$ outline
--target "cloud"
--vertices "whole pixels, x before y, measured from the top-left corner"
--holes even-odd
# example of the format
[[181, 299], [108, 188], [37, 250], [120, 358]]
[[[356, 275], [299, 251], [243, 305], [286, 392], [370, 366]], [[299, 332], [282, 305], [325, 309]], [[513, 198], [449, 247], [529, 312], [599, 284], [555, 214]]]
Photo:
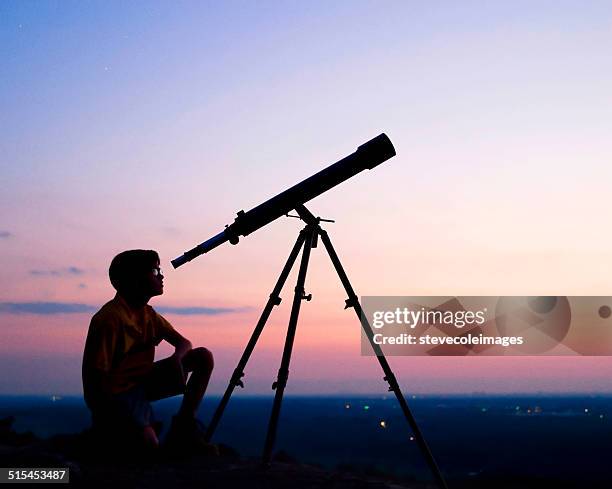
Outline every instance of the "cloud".
[[0, 230], [0, 239], [6, 239], [14, 235], [11, 233], [5, 230]]
[[69, 266], [69, 267], [61, 269], [35, 270], [29, 270], [30, 275], [37, 276], [79, 276], [85, 274], [84, 270], [74, 266]]
[[85, 304], [61, 302], [0, 302], [0, 314], [30, 314], [43, 315], [68, 314], [89, 313], [94, 312], [98, 309], [93, 306]]
[[247, 307], [233, 308], [223, 308], [201, 307], [194, 306], [192, 307], [167, 307], [162, 306], [158, 307], [155, 307], [155, 310], [163, 314], [190, 315], [213, 315], [211, 316], [240, 313], [249, 311], [251, 308]]
[[[100, 307], [86, 304], [63, 302], [0, 302], [0, 314], [28, 314], [43, 315], [66, 314], [95, 313]], [[167, 307], [161, 306], [154, 309], [163, 314], [190, 315], [221, 315], [248, 312], [251, 308], [247, 307], [233, 308], [223, 308], [201, 307], [197, 306], [189, 307]]]
[[59, 276], [60, 274], [59, 270], [30, 270], [29, 273], [34, 276]]

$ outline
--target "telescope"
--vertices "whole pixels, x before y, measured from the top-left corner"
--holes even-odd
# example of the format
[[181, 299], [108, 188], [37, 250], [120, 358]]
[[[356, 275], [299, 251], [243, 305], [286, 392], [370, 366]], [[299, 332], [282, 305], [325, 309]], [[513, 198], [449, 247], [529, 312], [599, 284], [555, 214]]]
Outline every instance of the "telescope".
[[262, 456], [265, 467], [271, 462], [282, 401], [289, 375], [289, 369], [300, 309], [302, 300], [310, 301], [313, 295], [305, 293], [305, 280], [312, 249], [317, 247], [318, 238], [320, 238], [348, 297], [345, 301], [345, 309], [353, 309], [385, 375], [382, 379], [387, 382], [389, 390], [394, 393], [409, 425], [416, 441], [435, 478], [440, 489], [447, 489], [446, 483], [440, 471], [400, 388], [399, 384], [380, 347], [373, 339], [374, 333], [363, 311], [362, 307], [327, 233], [319, 224], [326, 219], [317, 218], [305, 207], [305, 203], [366, 169], [372, 169], [394, 156], [396, 152], [389, 138], [383, 133], [358, 147], [355, 152], [250, 210], [238, 212], [234, 222], [221, 232], [170, 262], [176, 268], [213, 249], [228, 241], [232, 244], [237, 244], [240, 236], [246, 236], [295, 209], [300, 219], [307, 224], [300, 232], [287, 260], [271, 293], [245, 349], [231, 377], [225, 392], [204, 435], [207, 441], [211, 439], [235, 388], [244, 386], [244, 370], [269, 317], [273, 308], [281, 303], [281, 292], [301, 250], [301, 257], [286, 338], [277, 378], [272, 385], [275, 394]]
[[355, 152], [261, 204], [246, 212], [242, 210], [238, 212], [234, 222], [216, 235], [200, 244], [171, 261], [172, 265], [176, 268], [213, 249], [228, 241], [232, 244], [237, 244], [240, 236], [246, 236], [332, 188], [366, 169], [370, 170], [394, 156], [396, 152], [389, 138], [383, 133], [360, 146]]

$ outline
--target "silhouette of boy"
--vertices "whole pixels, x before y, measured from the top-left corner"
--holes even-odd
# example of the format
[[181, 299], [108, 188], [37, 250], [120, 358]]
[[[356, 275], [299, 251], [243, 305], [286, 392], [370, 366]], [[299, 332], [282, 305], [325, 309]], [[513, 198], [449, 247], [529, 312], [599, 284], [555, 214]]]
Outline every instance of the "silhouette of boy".
[[[150, 403], [155, 400], [184, 393], [179, 412], [174, 417], [166, 442], [188, 449], [205, 445], [201, 424], [196, 419], [196, 413], [207, 387], [214, 366], [212, 353], [203, 347], [193, 348], [191, 342], [176, 331], [169, 322], [147, 304], [152, 297], [163, 294], [163, 277], [157, 252], [150, 250], [129, 250], [119, 254], [112, 260], [109, 270], [110, 281], [118, 293], [94, 315], [90, 324], [84, 351], [82, 370], [85, 402], [91, 411], [94, 430], [113, 442], [131, 440], [154, 449], [159, 446], [158, 433], [153, 429], [156, 425]], [[163, 339], [175, 347], [175, 353], [170, 357], [154, 363], [155, 348]], [[191, 375], [186, 382], [189, 371]]]

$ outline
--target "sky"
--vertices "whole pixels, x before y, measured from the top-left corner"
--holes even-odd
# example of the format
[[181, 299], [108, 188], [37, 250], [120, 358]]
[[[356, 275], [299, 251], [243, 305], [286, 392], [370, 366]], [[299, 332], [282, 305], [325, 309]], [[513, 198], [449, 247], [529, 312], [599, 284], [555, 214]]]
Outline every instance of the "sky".
[[[383, 131], [391, 138], [398, 156], [314, 199], [309, 206], [315, 215], [336, 220], [325, 225], [358, 295], [446, 296], [563, 295], [611, 296], [612, 232], [605, 219], [612, 209], [609, 193], [612, 146], [612, 4], [604, 1], [426, 2], [403, 1], [265, 2], [96, 2], [6, 1], [0, 3], [0, 267], [0, 394], [79, 394], [82, 349], [91, 315], [115, 294], [106, 274], [113, 255], [132, 247], [159, 250], [165, 277], [165, 293], [150, 302], [196, 345], [208, 346], [217, 361], [210, 391], [222, 393], [301, 227], [297, 219], [279, 219], [233, 246], [226, 244], [174, 271], [168, 261], [223, 230], [241, 209], [248, 210], [343, 157]], [[287, 394], [386, 392], [376, 358], [361, 356], [359, 326], [352, 312], [343, 310], [345, 295], [322, 248], [315, 249], [305, 286], [314, 299], [302, 305]], [[472, 392], [611, 392], [612, 359], [605, 357], [429, 358], [392, 357], [390, 361], [405, 393]], [[246, 370], [246, 394], [268, 394], [280, 361], [294, 282], [292, 275]], [[162, 345], [158, 359], [173, 351]]]

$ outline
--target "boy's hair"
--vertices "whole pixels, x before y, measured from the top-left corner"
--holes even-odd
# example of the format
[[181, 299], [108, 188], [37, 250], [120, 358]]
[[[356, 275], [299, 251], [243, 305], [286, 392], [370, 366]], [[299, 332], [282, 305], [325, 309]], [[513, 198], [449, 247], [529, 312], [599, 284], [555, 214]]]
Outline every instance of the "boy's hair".
[[113, 258], [109, 268], [109, 276], [111, 283], [116, 290], [120, 292], [134, 283], [134, 280], [140, 277], [159, 262], [159, 256], [157, 252], [153, 250], [147, 250], [137, 249], [135, 250], [128, 250], [120, 253]]

